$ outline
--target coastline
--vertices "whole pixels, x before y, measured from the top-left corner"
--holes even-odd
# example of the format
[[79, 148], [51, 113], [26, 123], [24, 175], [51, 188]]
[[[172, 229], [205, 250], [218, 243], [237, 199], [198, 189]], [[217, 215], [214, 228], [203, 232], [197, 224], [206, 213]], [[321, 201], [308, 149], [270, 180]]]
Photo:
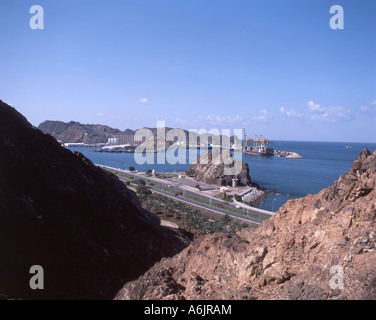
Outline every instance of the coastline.
[[[376, 150], [376, 143], [351, 143], [351, 149], [345, 149], [350, 143], [346, 142], [279, 141], [275, 145], [280, 145], [281, 150], [289, 150], [301, 154], [304, 158], [298, 161], [292, 159], [276, 157], [261, 157], [242, 154], [242, 160], [248, 163], [251, 177], [253, 182], [264, 188], [267, 193], [266, 199], [257, 207], [264, 210], [275, 211], [292, 199], [304, 197], [309, 194], [315, 194], [332, 184], [342, 174], [348, 170], [359, 153], [366, 147], [370, 150]], [[176, 164], [171, 164], [167, 161], [163, 164], [157, 164], [157, 155], [154, 155], [154, 162], [140, 164], [135, 161], [134, 154], [126, 153], [88, 152], [94, 148], [82, 147], [72, 147], [67, 149], [81, 152], [95, 163], [105, 165], [124, 170], [132, 166], [141, 171], [154, 170], [161, 173], [168, 172], [184, 172], [190, 167], [189, 159], [196, 157], [196, 153], [191, 153], [187, 150]]]

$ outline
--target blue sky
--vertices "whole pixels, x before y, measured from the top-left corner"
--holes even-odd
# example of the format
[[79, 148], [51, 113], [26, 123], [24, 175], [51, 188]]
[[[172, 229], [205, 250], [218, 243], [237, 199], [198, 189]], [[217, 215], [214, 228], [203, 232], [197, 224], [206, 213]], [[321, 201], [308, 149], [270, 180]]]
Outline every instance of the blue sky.
[[[45, 120], [75, 121], [105, 124], [121, 129], [157, 126], [157, 120], [165, 120], [168, 127], [219, 129], [246, 128], [248, 135], [261, 134], [271, 139], [327, 141], [376, 142], [376, 26], [376, 0], [276, 0], [264, 1], [242, 0], [110, 0], [106, 1], [72, 0], [1, 0], [0, 5], [0, 71], [0, 99], [14, 106], [35, 126]], [[333, 30], [329, 27], [330, 7], [337, 4], [344, 6], [345, 30]], [[45, 30], [33, 30], [29, 27], [30, 7], [36, 4], [44, 7]]]

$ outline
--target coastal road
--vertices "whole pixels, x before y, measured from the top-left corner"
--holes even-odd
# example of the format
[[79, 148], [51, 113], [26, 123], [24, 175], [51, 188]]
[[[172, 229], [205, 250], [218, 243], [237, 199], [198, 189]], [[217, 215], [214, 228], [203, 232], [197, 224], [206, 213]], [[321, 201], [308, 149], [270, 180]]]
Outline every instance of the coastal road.
[[[236, 208], [235, 204], [229, 203], [223, 203], [223, 201], [207, 196], [203, 195], [172, 185], [171, 182], [161, 181], [155, 178], [141, 176], [141, 175], [102, 165], [98, 165], [98, 166], [117, 172], [158, 185], [164, 188], [169, 189], [172, 193], [168, 191], [154, 187], [148, 186], [152, 191], [171, 198], [177, 201], [179, 201], [222, 215], [228, 215], [236, 219], [250, 223], [259, 225], [263, 221], [271, 217], [274, 213], [256, 208], [248, 208], [243, 210], [244, 214], [237, 213], [226, 209], [225, 207]], [[197, 198], [199, 198], [205, 201], [208, 201], [212, 204], [206, 204], [196, 200], [188, 198], [182, 195], [180, 196], [175, 195], [179, 192]], [[118, 176], [119, 179], [125, 182], [132, 182], [132, 180]], [[214, 207], [219, 204], [223, 206], [223, 208]], [[246, 215], [250, 213], [253, 217]], [[255, 216], [259, 216], [258, 220]]]
[[[258, 225], [263, 221], [258, 219], [247, 216], [239, 214], [223, 209], [214, 207], [192, 199], [186, 198], [183, 196], [176, 196], [167, 191], [152, 187], [148, 186], [149, 189], [154, 192], [170, 198], [176, 201], [184, 202], [185, 203], [199, 208], [219, 214], [224, 215], [228, 215], [236, 219], [241, 220], [245, 222], [254, 224]], [[127, 182], [131, 182], [133, 181], [122, 177], [118, 177], [122, 181]]]

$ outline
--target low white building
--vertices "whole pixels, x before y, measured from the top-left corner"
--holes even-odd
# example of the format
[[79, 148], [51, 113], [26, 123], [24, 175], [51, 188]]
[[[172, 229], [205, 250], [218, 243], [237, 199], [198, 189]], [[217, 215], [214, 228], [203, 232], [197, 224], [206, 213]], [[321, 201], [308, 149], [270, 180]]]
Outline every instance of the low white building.
[[83, 147], [86, 145], [83, 143], [64, 143], [64, 146], [67, 147]]
[[107, 145], [111, 146], [120, 144], [118, 142], [118, 138], [109, 138], [107, 144]]

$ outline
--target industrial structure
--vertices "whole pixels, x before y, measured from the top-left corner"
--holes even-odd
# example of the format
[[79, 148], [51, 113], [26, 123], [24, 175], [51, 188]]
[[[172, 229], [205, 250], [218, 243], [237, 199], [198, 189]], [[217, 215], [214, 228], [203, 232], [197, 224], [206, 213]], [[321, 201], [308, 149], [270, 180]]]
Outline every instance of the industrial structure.
[[270, 141], [262, 136], [257, 136], [257, 135], [252, 139], [253, 138], [248, 138], [246, 135], [245, 129], [243, 129], [243, 151], [245, 154], [256, 155], [266, 156], [270, 156], [274, 155], [274, 149], [268, 146], [270, 142]]
[[114, 135], [114, 139], [117, 139], [117, 145], [125, 145], [130, 144], [128, 145], [133, 145], [135, 144], [135, 140], [134, 139], [135, 135], [133, 134], [122, 133], [118, 133]]

